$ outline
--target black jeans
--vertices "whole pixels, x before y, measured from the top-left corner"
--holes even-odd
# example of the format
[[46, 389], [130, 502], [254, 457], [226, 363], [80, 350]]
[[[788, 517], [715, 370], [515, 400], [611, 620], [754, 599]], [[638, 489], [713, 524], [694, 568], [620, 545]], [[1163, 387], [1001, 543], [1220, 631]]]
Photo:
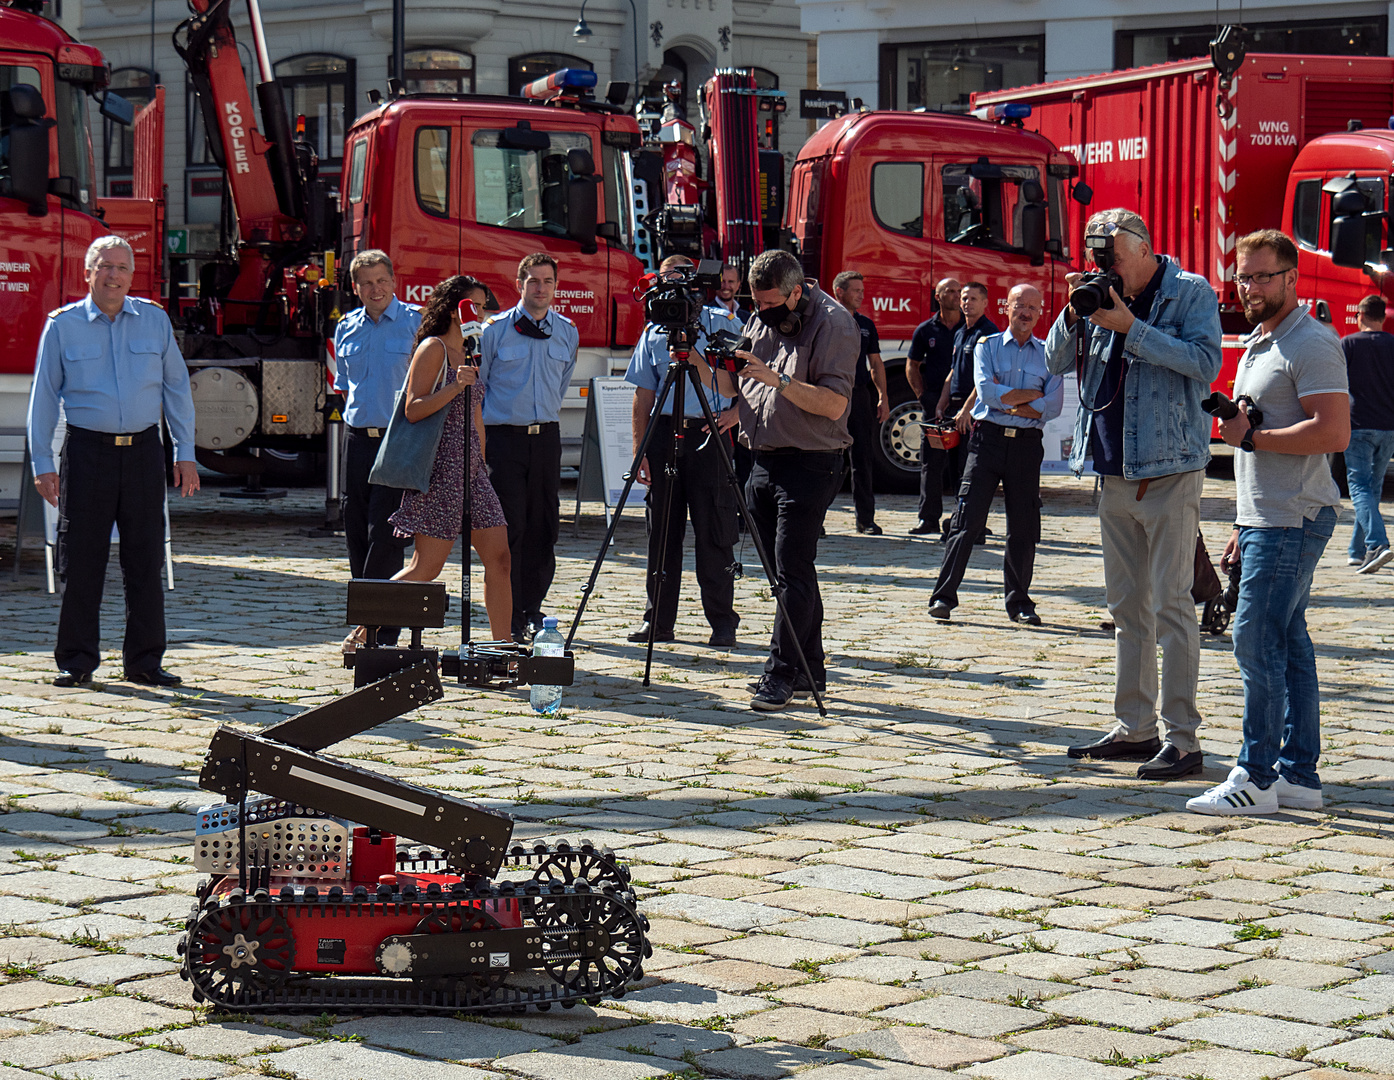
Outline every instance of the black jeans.
[[[919, 521], [938, 527], [943, 511], [943, 495], [949, 459], [951, 452], [931, 448], [926, 438], [921, 448]], [[933, 402], [920, 398], [926, 420], [933, 418], [937, 401], [937, 394]]]
[[541, 424], [537, 434], [529, 435], [526, 428], [509, 425], [486, 426], [486, 462], [506, 519], [511, 561], [511, 578], [513, 605], [511, 632], [521, 634], [529, 621], [541, 623], [542, 607], [555, 575], [555, 547], [559, 533], [559, 492], [561, 445], [558, 423]]
[[[969, 450], [969, 439], [965, 437], [961, 439], [957, 447], [946, 452], [947, 467], [944, 480], [944, 490], [951, 492], [959, 491], [967, 463]], [[945, 410], [944, 416], [953, 420], [966, 402], [966, 397], [951, 396]]]
[[113, 524], [119, 531], [119, 558], [125, 596], [124, 670], [127, 675], [154, 671], [161, 666], [166, 643], [163, 593], [165, 470], [158, 425], [131, 436], [131, 446], [116, 446], [112, 436], [69, 426], [60, 459], [60, 494], [56, 568], [63, 586], [54, 658], [60, 670], [91, 673], [100, 665], [100, 614]]
[[[673, 456], [672, 425], [670, 417], [661, 417], [646, 454], [653, 480], [646, 498], [649, 516], [647, 608], [644, 619], [653, 622], [660, 632], [671, 632], [675, 623], [679, 600], [687, 517], [691, 516], [695, 545], [695, 568], [704, 614], [713, 630], [734, 630], [740, 621], [734, 610], [733, 549], [737, 533], [736, 494], [727, 480], [716, 441], [730, 436], [703, 434], [701, 422], [688, 424], [683, 443], [685, 451], [677, 457], [671, 482], [665, 470]], [[669, 525], [665, 539], [662, 529], [664, 497], [671, 483], [672, 491]], [[664, 568], [662, 580], [657, 579], [660, 565]]]
[[[351, 576], [357, 579], [390, 579], [403, 569], [405, 548], [412, 541], [396, 536], [388, 517], [400, 507], [403, 490], [369, 483], [368, 478], [382, 440], [350, 428], [345, 431], [343, 486], [343, 516]], [[379, 627], [377, 637], [379, 644], [394, 645], [398, 639], [398, 627]]]
[[879, 394], [873, 382], [853, 389], [848, 416], [848, 430], [853, 442], [850, 449], [853, 499], [856, 524], [863, 527], [874, 523], [875, 505], [872, 465], [879, 441], [879, 425], [876, 417]]
[[[943, 562], [932, 599], [956, 608], [958, 601], [957, 592], [971, 556], [974, 540], [984, 528], [999, 482], [1003, 489], [1007, 521], [1004, 564], [1005, 608], [1012, 615], [1035, 611], [1029, 592], [1033, 573], [1035, 549], [1040, 537], [1040, 509], [1039, 480], [1044, 448], [1040, 429], [1010, 429], [981, 421], [968, 442], [967, 462]], [[1016, 437], [1007, 437], [1008, 430], [1017, 432]]]
[[[748, 510], [766, 551], [774, 561], [777, 581], [783, 590], [783, 604], [815, 681], [825, 681], [825, 656], [821, 636], [823, 608], [816, 575], [817, 546], [825, 514], [842, 480], [843, 452], [762, 453], [757, 450], [746, 492]], [[802, 674], [789, 625], [776, 617], [765, 671], [791, 681]]]

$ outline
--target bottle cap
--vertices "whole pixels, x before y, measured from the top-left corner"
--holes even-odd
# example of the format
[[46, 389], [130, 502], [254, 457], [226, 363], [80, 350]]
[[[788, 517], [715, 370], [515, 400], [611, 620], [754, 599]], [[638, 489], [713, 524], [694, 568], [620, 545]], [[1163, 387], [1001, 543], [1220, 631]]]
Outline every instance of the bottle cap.
[[543, 620], [543, 625], [544, 629], [555, 629], [558, 624], [557, 618], [553, 616], [545, 616]]

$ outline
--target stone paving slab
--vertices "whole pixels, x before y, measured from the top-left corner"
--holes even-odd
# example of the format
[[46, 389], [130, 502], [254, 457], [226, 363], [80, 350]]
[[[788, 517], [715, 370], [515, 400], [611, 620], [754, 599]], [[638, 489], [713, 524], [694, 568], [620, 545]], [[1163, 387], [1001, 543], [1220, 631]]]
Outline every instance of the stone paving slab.
[[[49, 686], [54, 609], [29, 555], [17, 584], [0, 576], [0, 603], [16, 615], [0, 632], [0, 890], [0, 1056], [65, 1078], [110, 1056], [101, 1077], [297, 1074], [303, 1080], [408, 1074], [443, 1080], [684, 1075], [862, 1080], [1187, 1078], [1337, 1080], [1351, 1069], [1393, 1075], [1394, 933], [1394, 635], [1386, 619], [1391, 575], [1350, 574], [1336, 538], [1315, 573], [1310, 614], [1323, 690], [1325, 811], [1223, 820], [1184, 813], [1184, 800], [1224, 776], [1238, 748], [1241, 699], [1228, 639], [1202, 636], [1200, 699], [1207, 774], [1169, 785], [1140, 784], [1126, 765], [1070, 761], [1062, 749], [1108, 724], [1114, 643], [1096, 629], [1103, 609], [1097, 522], [1088, 483], [1050, 476], [1034, 586], [1048, 627], [1028, 632], [1001, 617], [999, 541], [974, 551], [953, 625], [905, 616], [923, 609], [943, 548], [907, 537], [914, 497], [878, 498], [883, 537], [857, 536], [845, 495], [836, 500], [820, 550], [829, 660], [829, 715], [802, 704], [776, 715], [751, 714], [743, 687], [760, 669], [771, 609], [751, 577], [736, 584], [745, 648], [709, 653], [697, 598], [685, 592], [674, 645], [657, 650], [653, 685], [638, 686], [643, 651], [621, 640], [643, 609], [643, 525], [623, 519], [577, 642], [578, 676], [556, 717], [534, 717], [523, 695], [448, 687], [445, 699], [334, 748], [364, 765], [514, 812], [518, 840], [591, 837], [632, 857], [656, 951], [644, 982], [619, 1002], [471, 1021], [424, 1017], [268, 1017], [265, 1024], [206, 1020], [173, 970], [180, 927], [200, 878], [189, 865], [193, 807], [215, 800], [194, 785], [209, 735], [223, 722], [268, 725], [350, 687], [337, 653], [346, 569], [341, 540], [300, 537], [322, 514], [322, 492], [298, 489], [276, 505], [229, 507], [214, 491], [171, 504], [180, 590], [168, 594], [170, 666], [186, 677], [180, 692], [135, 692], [113, 680], [69, 692]], [[566, 618], [601, 537], [594, 517], [562, 537], [550, 608]], [[1232, 513], [1232, 483], [1210, 479], [1204, 491], [1206, 543], [1218, 551]], [[103, 623], [118, 625], [120, 590], [107, 590]], [[427, 630], [427, 644], [449, 646], [459, 629]], [[458, 561], [443, 576], [457, 591]]]

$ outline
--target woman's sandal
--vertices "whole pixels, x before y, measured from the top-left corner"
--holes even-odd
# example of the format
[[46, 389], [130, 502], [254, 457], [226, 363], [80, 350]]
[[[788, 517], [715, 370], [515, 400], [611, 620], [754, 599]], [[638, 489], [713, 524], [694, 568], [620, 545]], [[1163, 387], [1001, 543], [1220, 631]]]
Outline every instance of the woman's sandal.
[[345, 638], [342, 644], [342, 651], [344, 655], [349, 655], [354, 653], [367, 642], [367, 626], [360, 625]]

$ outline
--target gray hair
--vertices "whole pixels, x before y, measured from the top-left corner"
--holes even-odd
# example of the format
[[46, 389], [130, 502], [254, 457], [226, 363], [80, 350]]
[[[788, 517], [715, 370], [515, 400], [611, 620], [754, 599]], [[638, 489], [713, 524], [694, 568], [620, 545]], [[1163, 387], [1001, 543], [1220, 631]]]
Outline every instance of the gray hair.
[[393, 266], [389, 257], [384, 251], [377, 249], [365, 249], [354, 256], [349, 267], [350, 282], [356, 284], [358, 271], [381, 265], [386, 266], [389, 274], [395, 277]]
[[1118, 231], [1128, 236], [1132, 241], [1146, 243], [1151, 249], [1152, 243], [1149, 229], [1143, 218], [1134, 211], [1121, 208], [1114, 208], [1097, 212], [1090, 217], [1086, 227], [1086, 235], [1100, 230], [1101, 226], [1111, 223], [1117, 226]]
[[777, 289], [786, 298], [792, 294], [794, 288], [804, 285], [805, 279], [804, 270], [798, 259], [790, 252], [779, 249], [772, 249], [763, 252], [752, 262], [748, 277], [751, 290], [762, 290]]
[[116, 248], [124, 248], [130, 257], [132, 266], [134, 268], [135, 256], [131, 245], [125, 238], [112, 234], [100, 237], [92, 242], [86, 251], [84, 263], [85, 269], [89, 273], [95, 269], [102, 252]]

